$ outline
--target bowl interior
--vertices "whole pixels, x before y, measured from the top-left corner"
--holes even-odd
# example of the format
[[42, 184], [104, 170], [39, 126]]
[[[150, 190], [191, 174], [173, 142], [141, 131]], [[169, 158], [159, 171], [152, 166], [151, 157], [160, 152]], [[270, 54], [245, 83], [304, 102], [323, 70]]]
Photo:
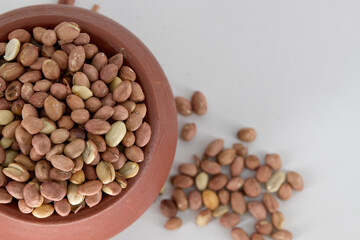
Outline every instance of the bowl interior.
[[[140, 171], [136, 177], [128, 181], [128, 186], [119, 196], [108, 196], [104, 193], [101, 203], [91, 209], [87, 207], [76, 214], [71, 214], [67, 217], [63, 218], [55, 214], [48, 218], [44, 219], [39, 219], [35, 218], [31, 215], [25, 215], [19, 212], [16, 203], [5, 205], [0, 205], [0, 213], [16, 219], [34, 224], [38, 223], [45, 224], [63, 224], [76, 221], [80, 221], [84, 219], [94, 217], [104, 211], [109, 209], [115, 213], [120, 214], [119, 202], [127, 202], [124, 205], [132, 206], [131, 201], [137, 197], [139, 191], [133, 191], [142, 184], [147, 184], [148, 189], [142, 191], [145, 197], [150, 199], [144, 200], [144, 206], [140, 206], [138, 210], [132, 212], [138, 217], [151, 203], [159, 190], [167, 177], [173, 158], [167, 160], [168, 162], [156, 173], [150, 173], [146, 174], [148, 166], [155, 162], [153, 155], [158, 153], [157, 149], [159, 142], [163, 136], [163, 132], [170, 131], [173, 136], [168, 139], [171, 145], [168, 150], [172, 156], [174, 155], [176, 143], [177, 122], [174, 118], [174, 107], [172, 102], [161, 102], [160, 104], [168, 104], [169, 107], [166, 114], [169, 115], [167, 121], [173, 121], [173, 126], [169, 127], [163, 131], [159, 125], [162, 118], [159, 102], [157, 90], [154, 86], [164, 84], [158, 77], [159, 74], [166, 80], [160, 67], [153, 70], [156, 72], [149, 72], [149, 66], [155, 63], [147, 62], [142, 62], [143, 58], [147, 59], [150, 53], [146, 52], [140, 53], [139, 47], [145, 48], [140, 46], [136, 37], [123, 28], [112, 31], [114, 28], [114, 22], [101, 15], [82, 9], [65, 6], [49, 5], [51, 6], [43, 6], [31, 7], [37, 11], [21, 15], [17, 14], [11, 18], [7, 17], [5, 22], [0, 23], [0, 41], [6, 41], [8, 33], [17, 28], [23, 28], [31, 32], [32, 28], [39, 26], [47, 28], [53, 28], [59, 23], [63, 21], [72, 21], [77, 23], [81, 26], [82, 32], [88, 33], [91, 38], [91, 42], [97, 45], [100, 51], [104, 52], [109, 57], [119, 52], [124, 53], [125, 58], [124, 65], [130, 66], [137, 74], [137, 80], [143, 88], [146, 98], [146, 102], [148, 111], [145, 119], [150, 125], [152, 129], [152, 137], [149, 143], [144, 149], [145, 158], [144, 162], [140, 163]], [[170, 88], [162, 91], [169, 91], [167, 100], [173, 97]], [[131, 216], [128, 225], [134, 220]], [[142, 178], [146, 178], [146, 182], [141, 181]], [[151, 185], [151, 180], [154, 180], [154, 185]], [[131, 40], [135, 42], [131, 46]]]

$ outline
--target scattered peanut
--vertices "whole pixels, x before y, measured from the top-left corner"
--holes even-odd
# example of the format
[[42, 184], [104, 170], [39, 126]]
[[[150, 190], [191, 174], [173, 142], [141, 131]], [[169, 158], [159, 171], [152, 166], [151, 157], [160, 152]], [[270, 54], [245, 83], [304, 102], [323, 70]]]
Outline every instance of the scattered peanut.
[[[276, 193], [279, 199], [286, 200], [290, 198], [293, 190], [301, 191], [304, 186], [302, 177], [297, 172], [290, 172], [286, 174], [280, 170], [281, 166], [281, 160], [279, 154], [267, 154], [265, 158], [266, 164], [261, 165], [261, 159], [255, 155], [248, 155], [247, 147], [239, 143], [234, 144], [232, 148], [224, 148], [224, 140], [219, 138], [212, 141], [206, 148], [202, 159], [194, 155], [195, 164], [187, 163], [181, 164], [177, 170], [181, 173], [172, 177], [171, 181], [175, 188], [172, 194], [173, 201], [164, 199], [161, 203], [161, 208], [165, 216], [170, 218], [164, 227], [170, 230], [178, 229], [183, 223], [176, 216], [178, 210], [185, 211], [188, 207], [194, 211], [200, 211], [196, 218], [196, 225], [205, 226], [211, 221], [213, 217], [218, 218], [221, 225], [226, 228], [232, 228], [231, 235], [234, 240], [265, 240], [262, 235], [269, 236], [276, 240], [292, 240], [292, 233], [282, 229], [284, 224], [284, 215], [278, 211], [279, 205], [272, 193]], [[253, 229], [257, 231], [249, 236], [243, 229], [235, 227], [240, 221], [240, 216], [247, 212], [258, 221]], [[189, 115], [193, 109], [196, 113], [194, 103], [191, 109], [186, 99], [177, 96], [176, 101], [179, 113]], [[250, 128], [239, 130], [238, 135], [240, 140], [247, 142], [255, 141], [256, 135], [255, 129]], [[244, 179], [241, 177], [244, 167], [255, 172], [255, 176]], [[231, 178], [221, 170], [229, 165]], [[262, 202], [250, 200], [249, 198], [257, 198], [262, 195]], [[271, 213], [271, 221], [266, 220], [268, 213]], [[184, 189], [190, 188], [187, 198]], [[196, 189], [192, 189], [194, 181]], [[265, 184], [264, 190], [260, 182]], [[274, 227], [278, 232], [273, 232]], [[200, 209], [205, 206], [204, 210]]]

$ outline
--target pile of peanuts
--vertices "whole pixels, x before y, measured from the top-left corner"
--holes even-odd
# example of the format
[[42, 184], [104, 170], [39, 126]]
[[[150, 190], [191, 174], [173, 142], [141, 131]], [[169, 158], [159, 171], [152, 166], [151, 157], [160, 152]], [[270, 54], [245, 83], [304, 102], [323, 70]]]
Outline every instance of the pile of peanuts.
[[[161, 200], [160, 207], [161, 211], [165, 217], [169, 218], [165, 225], [166, 229], [173, 230], [178, 229], [182, 224], [181, 218], [177, 217], [178, 210], [183, 211], [190, 209], [194, 211], [199, 211], [195, 221], [198, 226], [205, 226], [214, 218], [219, 218], [219, 222], [223, 227], [231, 229], [231, 235], [233, 240], [264, 240], [264, 236], [270, 236], [275, 240], [292, 240], [292, 234], [283, 228], [285, 220], [284, 216], [279, 210], [279, 204], [274, 195], [275, 193], [280, 200], [288, 200], [292, 195], [292, 190], [301, 191], [304, 187], [303, 179], [298, 173], [291, 171], [286, 173], [281, 170], [282, 160], [278, 154], [267, 154], [262, 165], [258, 156], [248, 154], [248, 149], [243, 143], [236, 143], [230, 148], [224, 148], [224, 139], [214, 139], [207, 147], [202, 157], [194, 156], [195, 163], [189, 163], [181, 164], [178, 169], [179, 174], [171, 178], [171, 183], [175, 187], [172, 192], [172, 199]], [[191, 102], [184, 98], [178, 96], [175, 100], [178, 112], [186, 116], [190, 115], [195, 106], [202, 106], [203, 110], [207, 108], [206, 100], [203, 94], [196, 93], [199, 97], [193, 97]], [[254, 227], [255, 232], [250, 236], [241, 228], [237, 227], [241, 220], [240, 216], [247, 212], [258, 221]], [[257, 134], [254, 128], [242, 128], [237, 133], [237, 138], [243, 142], [253, 142], [256, 138]], [[191, 140], [195, 134], [191, 134], [192, 137], [187, 138], [183, 127], [181, 136], [182, 140]], [[244, 169], [252, 174], [251, 178], [243, 178]], [[202, 99], [196, 100], [194, 105], [194, 99]]]
[[94, 207], [101, 201], [103, 193], [114, 196], [120, 194], [123, 188], [127, 188], [127, 180], [136, 176], [139, 170], [139, 163], [144, 160], [143, 147], [149, 142], [151, 135], [150, 125], [143, 120], [147, 111], [144, 92], [136, 80], [136, 74], [129, 66], [123, 65], [123, 54], [119, 53], [109, 58], [90, 42], [90, 36], [82, 31], [78, 24], [71, 22], [62, 22], [53, 29], [35, 27], [30, 34], [27, 30], [17, 29], [9, 33], [7, 42], [0, 42], [0, 66], [0, 203], [7, 204], [16, 199], [20, 212], [27, 214], [31, 213], [38, 218], [50, 217], [55, 211], [63, 217], [87, 207]]

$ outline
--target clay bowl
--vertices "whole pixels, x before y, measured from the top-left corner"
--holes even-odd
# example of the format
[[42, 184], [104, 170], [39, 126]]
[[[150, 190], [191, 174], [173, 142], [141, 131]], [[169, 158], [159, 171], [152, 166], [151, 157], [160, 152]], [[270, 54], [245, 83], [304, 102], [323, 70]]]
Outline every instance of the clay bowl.
[[91, 37], [91, 41], [97, 45], [100, 50], [111, 56], [121, 51], [126, 54], [125, 63], [132, 67], [137, 74], [139, 82], [142, 86], [146, 96], [146, 102], [148, 110], [146, 120], [152, 127], [152, 137], [145, 150], [145, 161], [140, 164], [140, 170], [137, 176], [129, 181], [128, 187], [118, 196], [114, 197], [106, 196], [97, 207], [83, 209], [76, 214], [72, 214], [67, 217], [63, 218], [56, 214], [46, 219], [37, 219], [31, 215], [26, 215], [19, 212], [16, 203], [5, 205], [0, 205], [0, 229], [1, 239], [12, 240], [48, 240], [69, 239], [73, 240], [108, 239], [123, 230], [140, 217], [156, 198], [168, 175], [174, 158], [177, 138], [177, 117], [172, 92], [162, 69], [154, 57], [141, 41], [119, 24], [104, 16], [84, 9], [62, 5], [38, 5], [14, 10], [0, 16], [0, 41], [6, 41], [8, 33], [13, 30], [19, 28], [30, 30], [38, 25], [47, 28], [52, 28], [62, 21], [72, 21], [78, 23], [84, 32], [88, 33]]

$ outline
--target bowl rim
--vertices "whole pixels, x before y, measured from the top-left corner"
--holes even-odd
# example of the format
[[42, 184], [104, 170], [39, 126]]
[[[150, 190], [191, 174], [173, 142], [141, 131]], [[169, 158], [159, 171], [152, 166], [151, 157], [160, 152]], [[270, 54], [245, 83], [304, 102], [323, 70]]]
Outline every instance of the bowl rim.
[[[110, 201], [104, 202], [93, 208], [89, 208], [64, 218], [53, 216], [47, 219], [40, 219], [20, 213], [16, 215], [4, 205], [0, 205], [0, 220], [10, 221], [14, 224], [20, 223], [24, 226], [42, 225], [42, 227], [61, 226], [65, 228], [69, 225], [88, 223], [99, 216], [109, 220], [114, 217], [111, 211], [122, 211], [133, 214], [126, 221], [122, 220], [121, 226], [113, 228], [107, 236], [111, 236], [124, 229], [141, 216], [156, 198], [169, 173], [175, 154], [177, 138], [177, 117], [171, 89], [164, 73], [156, 59], [142, 42], [134, 35], [120, 24], [101, 14], [85, 9], [72, 6], [44, 4], [16, 9], [0, 15], [0, 38], [7, 35], [9, 31], [3, 32], [5, 28], [13, 30], [17, 28], [34, 26], [39, 22], [47, 20], [47, 24], [37, 24], [41, 26], [53, 26], [54, 19], [62, 19], [76, 22], [81, 26], [86, 22], [85, 32], [90, 33], [88, 27], [91, 26], [95, 28], [101, 27], [101, 35], [97, 38], [106, 38], [108, 43], [102, 47], [106, 53], [120, 51], [124, 53], [126, 61], [139, 75], [139, 81], [145, 93], [148, 112], [147, 118], [152, 130], [152, 137], [145, 149], [145, 161], [140, 164], [140, 170], [137, 176], [129, 181], [129, 186], [120, 197], [111, 197]], [[130, 199], [136, 195], [144, 195], [144, 199]], [[157, 169], [163, 169], [162, 174], [158, 174]], [[147, 188], [152, 183], [152, 189]], [[138, 210], [133, 208], [139, 206]], [[5, 228], [0, 225], [0, 229]]]

